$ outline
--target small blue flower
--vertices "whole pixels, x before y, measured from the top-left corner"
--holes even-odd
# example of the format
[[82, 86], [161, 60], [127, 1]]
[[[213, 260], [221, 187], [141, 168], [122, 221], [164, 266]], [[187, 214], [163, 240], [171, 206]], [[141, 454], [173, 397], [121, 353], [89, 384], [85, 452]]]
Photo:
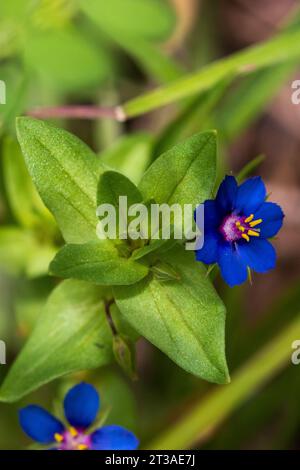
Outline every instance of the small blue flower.
[[19, 415], [20, 424], [25, 433], [34, 440], [42, 444], [50, 444], [52, 449], [61, 450], [133, 450], [137, 448], [140, 443], [133, 433], [120, 426], [114, 425], [105, 426], [96, 430], [90, 434], [86, 432], [88, 427], [94, 422], [98, 413], [100, 406], [100, 401], [99, 396], [96, 390], [92, 385], [85, 383], [80, 383], [69, 390], [64, 400], [64, 408], [65, 416], [70, 426], [67, 430], [64, 425], [56, 418], [41, 407], [36, 405], [30, 405], [20, 410]]
[[234, 176], [226, 176], [220, 186], [215, 200], [207, 200], [204, 204], [204, 244], [202, 248], [196, 251], [196, 260], [209, 264], [218, 263], [223, 278], [231, 287], [243, 283], [247, 278], [249, 268], [259, 273], [264, 273], [274, 268], [276, 263], [276, 252], [272, 245], [267, 239], [275, 236], [282, 226], [284, 214], [282, 210], [276, 203], [266, 202], [266, 189], [261, 177], [249, 178], [239, 186]]

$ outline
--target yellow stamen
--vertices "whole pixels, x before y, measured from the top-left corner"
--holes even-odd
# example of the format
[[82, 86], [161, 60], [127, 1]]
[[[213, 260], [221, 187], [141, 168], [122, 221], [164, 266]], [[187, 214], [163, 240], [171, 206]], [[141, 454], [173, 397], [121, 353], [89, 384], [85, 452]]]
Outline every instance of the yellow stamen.
[[249, 223], [250, 227], [254, 227], [262, 223], [263, 220], [262, 219], [258, 219], [254, 221], [253, 220], [250, 224]]
[[244, 220], [246, 221], [244, 222], [248, 223], [252, 221], [254, 217], [254, 214], [252, 214]]
[[78, 434], [77, 430], [73, 427], [70, 427], [69, 431], [72, 437], [76, 437]]
[[252, 230], [248, 230], [248, 235], [258, 237], [260, 236], [259, 232]]
[[87, 450], [88, 448], [88, 446], [84, 444], [78, 444], [77, 449], [80, 450]]
[[237, 221], [236, 224], [237, 228], [238, 227], [241, 225], [240, 221]]
[[59, 443], [63, 441], [63, 439], [64, 439], [62, 435], [58, 433], [55, 433], [54, 435], [55, 441]]
[[250, 240], [250, 239], [248, 235], [244, 233], [242, 234], [242, 238], [244, 238], [248, 243]]
[[242, 226], [238, 226], [237, 228], [241, 231], [244, 232], [245, 230], [246, 229]]

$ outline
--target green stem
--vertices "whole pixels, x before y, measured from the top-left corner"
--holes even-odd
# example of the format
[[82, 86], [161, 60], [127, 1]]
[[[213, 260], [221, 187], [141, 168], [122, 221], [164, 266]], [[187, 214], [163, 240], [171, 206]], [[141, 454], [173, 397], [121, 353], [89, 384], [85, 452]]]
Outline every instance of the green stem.
[[236, 178], [239, 183], [243, 182], [244, 179], [254, 172], [257, 167], [265, 160], [265, 155], [259, 155], [246, 164], [238, 174]]
[[[283, 332], [260, 351], [242, 368], [233, 376], [231, 385], [219, 386], [205, 398], [202, 398], [194, 404], [193, 408], [161, 435], [146, 447], [150, 449], [187, 449], [192, 447], [196, 443], [201, 441], [208, 435], [227, 418], [229, 414], [246, 400], [282, 368], [288, 364], [293, 350], [291, 346], [294, 340], [300, 338], [300, 314]], [[297, 367], [292, 364], [291, 367]]]
[[188, 75], [140, 96], [125, 103], [122, 108], [126, 118], [131, 118], [160, 107], [177, 101], [194, 94], [202, 92], [209, 89], [219, 82], [232, 74], [237, 76], [258, 70], [273, 64], [285, 62], [300, 56], [300, 31], [297, 30], [279, 35], [264, 43], [250, 47], [229, 57], [210, 64], [199, 71]]

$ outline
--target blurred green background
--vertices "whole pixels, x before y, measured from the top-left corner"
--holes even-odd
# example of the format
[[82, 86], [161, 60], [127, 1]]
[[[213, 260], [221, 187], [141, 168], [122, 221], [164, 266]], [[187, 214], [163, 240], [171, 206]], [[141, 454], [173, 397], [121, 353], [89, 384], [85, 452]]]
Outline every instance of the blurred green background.
[[[34, 402], [59, 412], [61, 398], [68, 385], [82, 379], [94, 383], [99, 389], [109, 422], [123, 425], [136, 432], [144, 445], [159, 445], [159, 439], [177, 422], [181, 423], [182, 446], [215, 449], [296, 449], [300, 443], [300, 367], [290, 364], [291, 346], [284, 344], [283, 356], [259, 378], [262, 359], [273, 357], [282, 345], [277, 338], [300, 312], [300, 139], [300, 108], [291, 103], [291, 83], [299, 77], [300, 58], [288, 57], [289, 50], [285, 50], [286, 59], [281, 63], [265, 67], [241, 78], [229, 75], [208, 91], [121, 123], [111, 119], [86, 120], [54, 119], [55, 123], [73, 132], [93, 148], [106, 163], [129, 176], [135, 183], [153, 159], [163, 151], [184, 138], [206, 128], [217, 128], [219, 135], [219, 177], [228, 171], [237, 174], [250, 162], [249, 172], [262, 175], [274, 200], [282, 206], [286, 215], [285, 225], [276, 241], [278, 267], [266, 275], [254, 276], [252, 284], [229, 290], [216, 275], [214, 282], [227, 307], [227, 356], [233, 384], [223, 387], [213, 386], [184, 372], [143, 339], [137, 344], [137, 368], [139, 380], [132, 383], [117, 366], [80, 374], [53, 382], [16, 404], [0, 404], [0, 449], [21, 449], [30, 444], [18, 426], [18, 407]], [[288, 28], [298, 30], [298, 1], [291, 0], [65, 0], [0, 0], [0, 79], [6, 82], [6, 104], [0, 104], [0, 337], [7, 345], [7, 365], [0, 365], [0, 380], [4, 376], [32, 329], [44, 303], [57, 281], [47, 275], [47, 267], [62, 240], [54, 221], [35, 193], [15, 138], [15, 116], [48, 106], [83, 105], [105, 107], [118, 105], [158, 85], [165, 85], [214, 61], [259, 42], [264, 42]], [[272, 350], [269, 356], [255, 356], [266, 344]], [[199, 420], [191, 424], [188, 418], [196, 406]], [[182, 435], [190, 425], [194, 439]]]

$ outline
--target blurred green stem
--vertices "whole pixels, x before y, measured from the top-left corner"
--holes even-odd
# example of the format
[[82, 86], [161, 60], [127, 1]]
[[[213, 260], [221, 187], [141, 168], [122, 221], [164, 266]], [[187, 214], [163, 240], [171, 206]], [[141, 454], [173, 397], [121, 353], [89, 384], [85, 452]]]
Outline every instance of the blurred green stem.
[[185, 76], [166, 85], [153, 90], [125, 103], [122, 108], [127, 118], [134, 117], [192, 95], [209, 89], [225, 78], [231, 75], [237, 76], [249, 73], [277, 63], [282, 63], [291, 60], [300, 56], [300, 31], [298, 30], [285, 33], [279, 35], [266, 42], [245, 49], [233, 55], [210, 64], [199, 71]]
[[238, 174], [236, 178], [239, 183], [243, 182], [244, 179], [253, 173], [258, 166], [265, 160], [265, 155], [259, 155], [246, 164]]
[[[182, 418], [154, 440], [147, 445], [147, 448], [156, 450], [163, 449], [187, 449], [192, 447], [195, 443], [199, 442], [212, 432], [221, 424], [228, 415], [252, 395], [283, 367], [289, 363], [291, 355], [293, 351], [291, 346], [294, 340], [300, 339], [300, 315], [298, 315], [294, 321], [290, 323], [283, 332], [259, 352], [242, 368], [233, 375], [231, 385], [220, 386], [210, 393], [203, 400], [202, 396], [199, 401], [194, 404], [193, 408], [186, 412]], [[293, 364], [289, 367], [296, 367]]]

